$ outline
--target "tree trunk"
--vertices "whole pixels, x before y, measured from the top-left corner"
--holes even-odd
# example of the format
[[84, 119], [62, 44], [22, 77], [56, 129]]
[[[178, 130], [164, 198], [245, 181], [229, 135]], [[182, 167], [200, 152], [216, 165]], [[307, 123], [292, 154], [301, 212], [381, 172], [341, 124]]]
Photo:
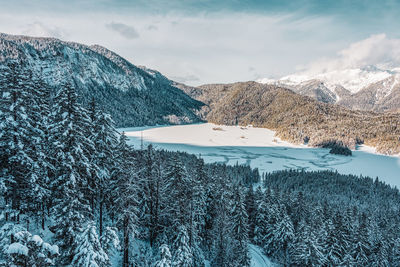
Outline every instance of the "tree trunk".
[[123, 263], [123, 267], [129, 267], [129, 237], [128, 220], [128, 216], [125, 216], [123, 225], [124, 231], [124, 248]]
[[45, 230], [45, 206], [43, 202], [42, 203], [42, 219], [41, 224], [42, 230]]
[[102, 236], [103, 232], [103, 202], [104, 201], [100, 200], [99, 207], [99, 231], [100, 237]]

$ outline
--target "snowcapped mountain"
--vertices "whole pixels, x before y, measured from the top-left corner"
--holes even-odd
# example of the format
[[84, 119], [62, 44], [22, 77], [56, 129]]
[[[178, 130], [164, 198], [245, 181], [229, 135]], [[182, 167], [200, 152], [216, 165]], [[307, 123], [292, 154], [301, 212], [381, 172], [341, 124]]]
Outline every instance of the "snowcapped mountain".
[[270, 79], [261, 79], [257, 81], [266, 84], [275, 84], [292, 90], [303, 95], [309, 96], [322, 102], [331, 103], [338, 103], [350, 108], [357, 109], [380, 111], [396, 110], [400, 109], [400, 102], [389, 101], [394, 97], [400, 100], [400, 90], [398, 90], [400, 79], [400, 68], [386, 69], [382, 69], [375, 66], [367, 66], [363, 68], [359, 68], [336, 70], [318, 74], [311, 74], [301, 73], [286, 76], [276, 80]]
[[40, 77], [52, 87], [56, 87], [66, 80], [74, 84], [82, 102], [86, 105], [93, 97], [99, 105], [103, 107], [105, 111], [111, 114], [118, 126], [134, 126], [173, 123], [186, 123], [200, 120], [197, 113], [203, 104], [191, 98], [180, 90], [173, 86], [173, 82], [158, 72], [135, 66], [112, 51], [98, 45], [88, 46], [71, 42], [66, 42], [53, 38], [38, 38], [0, 34], [0, 67], [5, 66], [8, 61], [16, 61], [20, 64], [25, 66], [36, 76]]

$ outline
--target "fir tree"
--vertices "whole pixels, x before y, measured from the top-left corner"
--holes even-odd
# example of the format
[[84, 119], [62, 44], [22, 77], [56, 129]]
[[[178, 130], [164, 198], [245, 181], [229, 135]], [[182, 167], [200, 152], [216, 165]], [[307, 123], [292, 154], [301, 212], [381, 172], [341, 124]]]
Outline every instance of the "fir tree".
[[193, 263], [193, 257], [191, 249], [189, 245], [189, 240], [187, 232], [185, 227], [181, 225], [178, 229], [178, 234], [174, 243], [174, 251], [172, 259], [172, 266], [177, 267], [191, 267]]
[[232, 230], [233, 246], [232, 250], [234, 262], [233, 261], [233, 266], [240, 266], [244, 267], [250, 265], [250, 262], [248, 246], [249, 241], [248, 234], [248, 217], [245, 206], [243, 194], [243, 188], [237, 185], [234, 190], [234, 194], [232, 216]]
[[155, 263], [155, 267], [171, 267], [171, 254], [168, 245], [164, 244], [160, 246], [160, 260], [159, 260]]

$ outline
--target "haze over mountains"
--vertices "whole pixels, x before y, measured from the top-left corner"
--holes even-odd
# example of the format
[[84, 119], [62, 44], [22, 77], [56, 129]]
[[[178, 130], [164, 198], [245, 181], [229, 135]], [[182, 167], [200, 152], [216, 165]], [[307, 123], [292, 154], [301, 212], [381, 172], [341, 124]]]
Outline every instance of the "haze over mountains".
[[335, 103], [352, 109], [369, 110], [380, 112], [389, 111], [395, 111], [400, 109], [400, 68], [383, 68], [373, 65], [368, 65], [361, 68], [351, 68], [332, 70], [320, 73], [300, 73], [286, 76], [279, 79], [259, 79], [258, 82], [266, 84], [273, 84], [290, 89], [300, 94], [309, 96], [319, 101], [327, 103]]
[[106, 112], [110, 113], [118, 126], [139, 126], [143, 125], [187, 123], [200, 121], [197, 112], [203, 104], [189, 97], [180, 90], [173, 86], [169, 80], [160, 73], [137, 67], [111, 51], [98, 45], [88, 46], [76, 43], [66, 42], [53, 38], [38, 38], [0, 34], [0, 68], [5, 68], [9, 61], [15, 61], [30, 71], [33, 77], [38, 77], [51, 87], [56, 87], [64, 83], [72, 84], [80, 97], [80, 101], [87, 105], [93, 98]]

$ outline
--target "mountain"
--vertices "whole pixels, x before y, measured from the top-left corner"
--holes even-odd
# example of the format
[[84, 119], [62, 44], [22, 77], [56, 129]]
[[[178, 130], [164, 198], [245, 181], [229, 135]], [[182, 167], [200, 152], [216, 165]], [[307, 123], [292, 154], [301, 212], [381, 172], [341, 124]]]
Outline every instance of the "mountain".
[[111, 114], [118, 127], [129, 126], [136, 126], [162, 124], [174, 124], [196, 122], [200, 121], [198, 112], [204, 104], [193, 99], [174, 86], [173, 82], [158, 72], [142, 67], [137, 67], [112, 51], [98, 45], [89, 46], [71, 42], [66, 42], [53, 38], [38, 38], [0, 34], [0, 68], [6, 67], [9, 61], [17, 62], [30, 70], [33, 76], [40, 77], [46, 83], [55, 88], [66, 82], [73, 84], [82, 102], [87, 105], [93, 98], [106, 112]]
[[380, 112], [387, 111], [395, 111], [400, 110], [400, 89], [399, 91], [400, 72], [400, 68], [382, 69], [375, 66], [367, 66], [362, 68], [337, 70], [318, 74], [297, 74], [286, 76], [276, 80], [268, 79], [261, 79], [257, 81], [266, 84], [273, 84], [290, 89], [300, 94], [311, 97], [319, 101], [327, 103], [336, 103], [352, 109], [368, 110]]
[[259, 127], [263, 127], [275, 130], [278, 137], [293, 143], [306, 143], [312, 146], [321, 147], [332, 146], [336, 144], [341, 144], [354, 149], [356, 145], [364, 143], [377, 148], [378, 153], [395, 154], [400, 153], [400, 126], [399, 113], [387, 113], [383, 114], [366, 111], [354, 111], [338, 105], [319, 102], [310, 97], [298, 94], [289, 89], [274, 85], [254, 82], [240, 82], [231, 84], [216, 84], [199, 86], [192, 96], [208, 105], [210, 109], [205, 118], [210, 122], [228, 125], [253, 125]]

